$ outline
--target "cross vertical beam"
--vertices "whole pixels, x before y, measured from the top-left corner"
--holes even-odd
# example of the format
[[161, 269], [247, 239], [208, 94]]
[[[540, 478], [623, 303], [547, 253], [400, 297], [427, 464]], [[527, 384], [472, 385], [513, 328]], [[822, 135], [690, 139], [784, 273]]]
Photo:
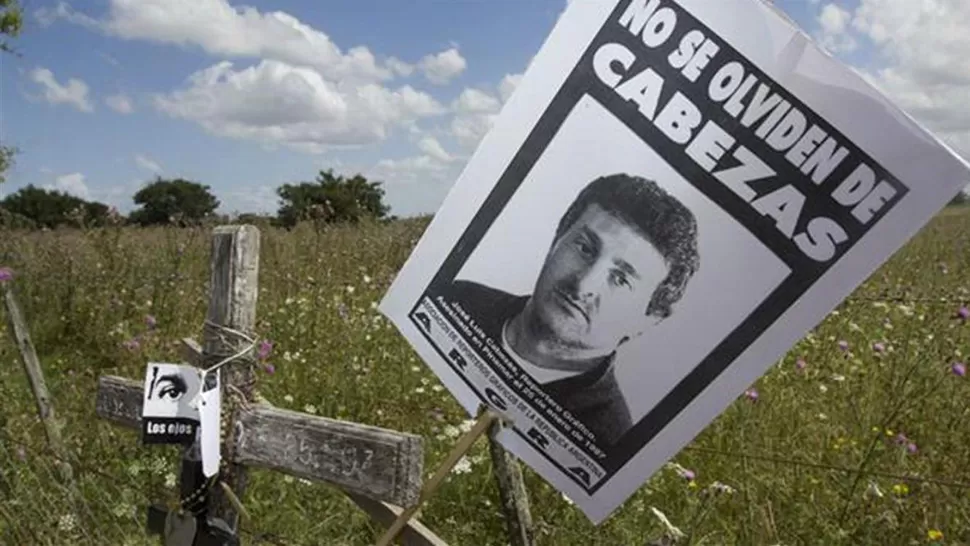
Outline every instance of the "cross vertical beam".
[[[221, 226], [214, 229], [210, 262], [210, 298], [202, 340], [202, 366], [209, 367], [237, 354], [253, 344], [245, 337], [253, 334], [256, 317], [260, 245], [260, 232], [254, 225]], [[235, 359], [221, 369], [222, 430], [220, 440], [222, 461], [220, 479], [241, 499], [247, 485], [247, 473], [245, 467], [234, 462], [233, 451], [235, 444], [233, 440], [240, 404], [248, 404], [251, 400], [255, 377], [254, 371], [255, 357], [252, 350]], [[239, 515], [221, 488], [212, 488], [208, 513], [213, 517], [223, 520], [233, 532], [237, 531]]]

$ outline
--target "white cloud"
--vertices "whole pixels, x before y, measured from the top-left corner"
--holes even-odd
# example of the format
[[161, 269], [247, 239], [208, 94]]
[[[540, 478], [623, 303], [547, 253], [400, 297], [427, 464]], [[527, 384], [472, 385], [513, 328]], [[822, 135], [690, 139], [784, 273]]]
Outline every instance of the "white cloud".
[[94, 108], [89, 98], [89, 89], [86, 83], [76, 78], [70, 78], [65, 85], [60, 84], [50, 70], [42, 67], [36, 67], [30, 74], [30, 79], [41, 86], [43, 93], [43, 99], [52, 104], [67, 104], [83, 112], [92, 112]]
[[108, 96], [104, 100], [105, 104], [116, 112], [124, 114], [129, 114], [133, 112], [133, 106], [129, 97], [122, 93]]
[[384, 140], [393, 128], [445, 112], [444, 107], [427, 94], [406, 86], [391, 90], [375, 83], [366, 84], [330, 81], [312, 69], [292, 66], [279, 61], [265, 60], [254, 66], [236, 71], [231, 62], [222, 62], [190, 75], [184, 89], [155, 97], [156, 108], [172, 116], [195, 121], [213, 134], [281, 144], [309, 152], [320, 152], [328, 147], [361, 145]]
[[462, 57], [457, 48], [453, 47], [439, 53], [425, 56], [418, 64], [419, 68], [428, 80], [432, 83], [440, 85], [446, 84], [459, 75], [467, 68], [467, 61]]
[[499, 85], [499, 93], [503, 104], [510, 97], [521, 81], [523, 74], [519, 73], [520, 74], [508, 74], [504, 76]]
[[894, 99], [897, 104], [953, 146], [966, 157], [970, 157], [970, 110], [966, 107], [970, 93], [970, 14], [970, 4], [964, 0], [938, 0], [914, 3], [910, 0], [861, 0], [852, 17], [852, 29], [875, 45], [886, 63], [880, 68], [868, 71], [869, 80]]
[[444, 149], [438, 140], [430, 136], [425, 136], [418, 143], [419, 149], [426, 155], [437, 161], [446, 162], [446, 163], [452, 161], [453, 157], [446, 151]]
[[144, 169], [157, 174], [162, 172], [162, 168], [159, 163], [146, 155], [142, 154], [136, 154], [135, 159], [136, 164], [140, 167]]
[[70, 195], [89, 201], [91, 197], [90, 192], [85, 182], [85, 176], [81, 173], [72, 173], [57, 177], [54, 184], [45, 186], [45, 189], [61, 191]]
[[497, 111], [501, 104], [499, 100], [486, 92], [478, 89], [468, 88], [461, 92], [459, 96], [452, 105], [452, 108], [459, 113], [470, 113], [493, 112]]
[[262, 12], [254, 8], [231, 6], [227, 0], [109, 0], [109, 9], [103, 18], [97, 19], [75, 11], [65, 2], [59, 3], [56, 9], [42, 9], [34, 13], [43, 25], [59, 19], [97, 29], [106, 34], [126, 39], [136, 39], [189, 47], [198, 47], [212, 55], [234, 58], [274, 59], [292, 65], [312, 67], [326, 77], [370, 81], [386, 80], [394, 76], [393, 69], [380, 64], [367, 47], [354, 47], [344, 52], [324, 33], [305, 24], [295, 17], [282, 11]]
[[830, 3], [823, 6], [819, 16], [819, 23], [821, 30], [820, 41], [824, 48], [837, 52], [853, 51], [857, 46], [857, 41], [849, 32], [849, 24], [852, 19], [852, 13], [837, 4]]
[[386, 62], [388, 68], [398, 75], [403, 76], [409, 76], [414, 72], [415, 68], [414, 66], [394, 57], [389, 57]]
[[462, 147], [468, 149], [473, 148], [490, 129], [501, 107], [501, 103], [497, 98], [482, 90], [473, 88], [466, 88], [451, 105], [454, 116], [450, 125], [450, 133]]

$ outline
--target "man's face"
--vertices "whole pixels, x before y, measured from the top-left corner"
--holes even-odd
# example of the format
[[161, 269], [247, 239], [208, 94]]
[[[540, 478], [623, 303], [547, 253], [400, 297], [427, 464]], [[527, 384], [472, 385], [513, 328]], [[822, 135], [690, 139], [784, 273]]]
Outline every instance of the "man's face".
[[532, 300], [532, 320], [538, 320], [540, 326], [566, 348], [585, 356], [607, 354], [613, 351], [623, 338], [637, 336], [649, 320], [645, 313], [654, 291], [669, 273], [666, 263], [660, 252], [632, 226], [593, 203], [553, 245], [538, 278]]

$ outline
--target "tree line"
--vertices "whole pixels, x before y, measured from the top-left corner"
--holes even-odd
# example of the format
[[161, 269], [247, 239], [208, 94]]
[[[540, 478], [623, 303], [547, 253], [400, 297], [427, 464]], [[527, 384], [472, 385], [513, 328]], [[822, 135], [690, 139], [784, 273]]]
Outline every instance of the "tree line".
[[[101, 227], [111, 225], [155, 226], [162, 225], [187, 226], [229, 220], [215, 212], [221, 204], [208, 185], [180, 178], [168, 179], [158, 177], [136, 192], [132, 198], [136, 208], [126, 216], [104, 203], [86, 200], [62, 191], [28, 185], [0, 200], [0, 227], [12, 229], [28, 229], [70, 227]], [[303, 221], [325, 224], [359, 222], [364, 219], [387, 220], [390, 209], [384, 201], [383, 182], [369, 180], [360, 174], [352, 176], [337, 175], [331, 170], [320, 170], [314, 181], [285, 184], [277, 188], [279, 207], [275, 215], [243, 214], [236, 220], [249, 223], [264, 223], [289, 228]]]

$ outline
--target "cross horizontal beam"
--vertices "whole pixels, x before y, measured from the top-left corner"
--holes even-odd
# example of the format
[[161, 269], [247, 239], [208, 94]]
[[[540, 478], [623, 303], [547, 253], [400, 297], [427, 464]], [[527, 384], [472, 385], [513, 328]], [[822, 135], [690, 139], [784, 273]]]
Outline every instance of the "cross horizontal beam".
[[[233, 431], [234, 461], [239, 464], [267, 468], [310, 480], [331, 484], [349, 493], [399, 506], [411, 506], [418, 500], [422, 484], [423, 446], [421, 437], [382, 428], [303, 414], [261, 403], [254, 404], [240, 414]], [[99, 417], [128, 428], [140, 429], [143, 400], [143, 386], [140, 382], [116, 376], [102, 376], [99, 380], [95, 411]]]

